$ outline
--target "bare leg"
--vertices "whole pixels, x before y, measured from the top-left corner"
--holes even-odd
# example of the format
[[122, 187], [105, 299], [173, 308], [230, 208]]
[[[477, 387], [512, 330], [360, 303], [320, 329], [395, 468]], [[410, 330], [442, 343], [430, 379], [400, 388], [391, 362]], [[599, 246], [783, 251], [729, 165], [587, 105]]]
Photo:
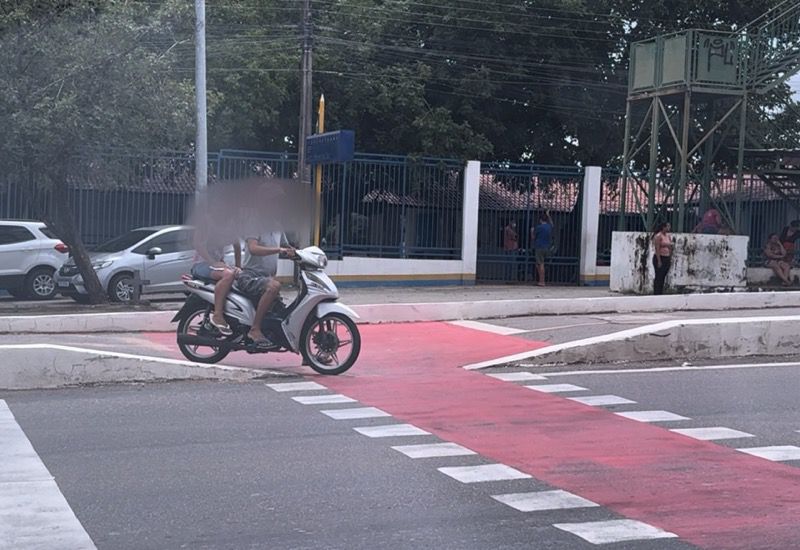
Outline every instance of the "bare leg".
[[261, 297], [257, 306], [253, 324], [249, 333], [250, 338], [257, 341], [266, 339], [261, 331], [261, 325], [264, 318], [278, 295], [281, 286], [279, 282], [273, 279], [266, 283], [265, 290]]
[[536, 267], [537, 267], [538, 279], [538, 286], [545, 286], [545, 267], [543, 263], [539, 263]]
[[782, 262], [783, 269], [785, 281], [786, 281], [787, 285], [791, 285], [792, 283], [791, 270], [791, 265], [787, 262]]
[[217, 271], [212, 272], [212, 278], [217, 279], [214, 292], [214, 307], [213, 320], [218, 325], [227, 326], [224, 316], [224, 308], [226, 298], [232, 287], [235, 278], [232, 270], [227, 269], [218, 273]]

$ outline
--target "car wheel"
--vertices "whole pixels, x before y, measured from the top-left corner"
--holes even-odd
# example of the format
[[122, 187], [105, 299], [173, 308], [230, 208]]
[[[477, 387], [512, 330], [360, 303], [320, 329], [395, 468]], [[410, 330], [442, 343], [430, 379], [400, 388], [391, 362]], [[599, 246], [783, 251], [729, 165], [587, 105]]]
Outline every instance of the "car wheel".
[[26, 279], [24, 290], [26, 296], [34, 300], [48, 300], [53, 298], [56, 294], [57, 288], [54, 276], [54, 271], [49, 268], [36, 268], [29, 273]]
[[111, 301], [119, 303], [127, 303], [132, 301], [134, 296], [133, 278], [131, 274], [123, 273], [117, 275], [112, 278], [109, 284], [108, 293]]

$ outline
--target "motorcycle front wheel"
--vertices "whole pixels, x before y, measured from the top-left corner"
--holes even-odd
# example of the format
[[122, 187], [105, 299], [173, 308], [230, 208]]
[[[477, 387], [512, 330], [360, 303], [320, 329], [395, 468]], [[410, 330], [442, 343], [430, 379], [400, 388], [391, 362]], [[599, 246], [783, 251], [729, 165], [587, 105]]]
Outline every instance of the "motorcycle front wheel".
[[348, 370], [356, 361], [360, 353], [361, 341], [360, 335], [357, 325], [348, 317], [339, 313], [329, 313], [321, 318], [311, 320], [304, 330], [301, 337], [301, 353], [306, 363], [315, 371], [324, 375], [338, 375]]
[[[203, 328], [212, 310], [211, 306], [199, 305], [197, 308], [190, 312], [179, 322], [177, 329], [177, 335], [208, 336], [212, 336]], [[217, 363], [222, 360], [229, 354], [230, 350], [217, 347], [183, 344], [178, 341], [178, 346], [182, 354], [191, 361], [201, 363], [212, 364]]]

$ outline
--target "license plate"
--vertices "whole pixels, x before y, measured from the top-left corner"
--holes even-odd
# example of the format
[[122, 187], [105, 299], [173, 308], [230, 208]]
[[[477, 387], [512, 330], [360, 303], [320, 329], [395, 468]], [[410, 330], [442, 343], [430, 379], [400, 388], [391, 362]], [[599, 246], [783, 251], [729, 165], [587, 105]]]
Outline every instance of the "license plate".
[[67, 281], [59, 281], [58, 284], [59, 287], [69, 287], [69, 282]]

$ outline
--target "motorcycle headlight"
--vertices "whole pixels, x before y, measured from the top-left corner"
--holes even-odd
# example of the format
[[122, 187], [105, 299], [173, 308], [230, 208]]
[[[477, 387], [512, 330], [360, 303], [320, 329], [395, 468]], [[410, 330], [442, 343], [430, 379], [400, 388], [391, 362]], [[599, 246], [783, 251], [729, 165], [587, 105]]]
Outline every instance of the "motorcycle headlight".
[[317, 258], [317, 262], [320, 268], [324, 268], [323, 269], [327, 267], [328, 261], [327, 256], [323, 255], [318, 255]]
[[113, 260], [102, 260], [104, 261], [93, 262], [91, 267], [95, 270], [97, 270], [105, 268], [109, 266], [113, 263]]

